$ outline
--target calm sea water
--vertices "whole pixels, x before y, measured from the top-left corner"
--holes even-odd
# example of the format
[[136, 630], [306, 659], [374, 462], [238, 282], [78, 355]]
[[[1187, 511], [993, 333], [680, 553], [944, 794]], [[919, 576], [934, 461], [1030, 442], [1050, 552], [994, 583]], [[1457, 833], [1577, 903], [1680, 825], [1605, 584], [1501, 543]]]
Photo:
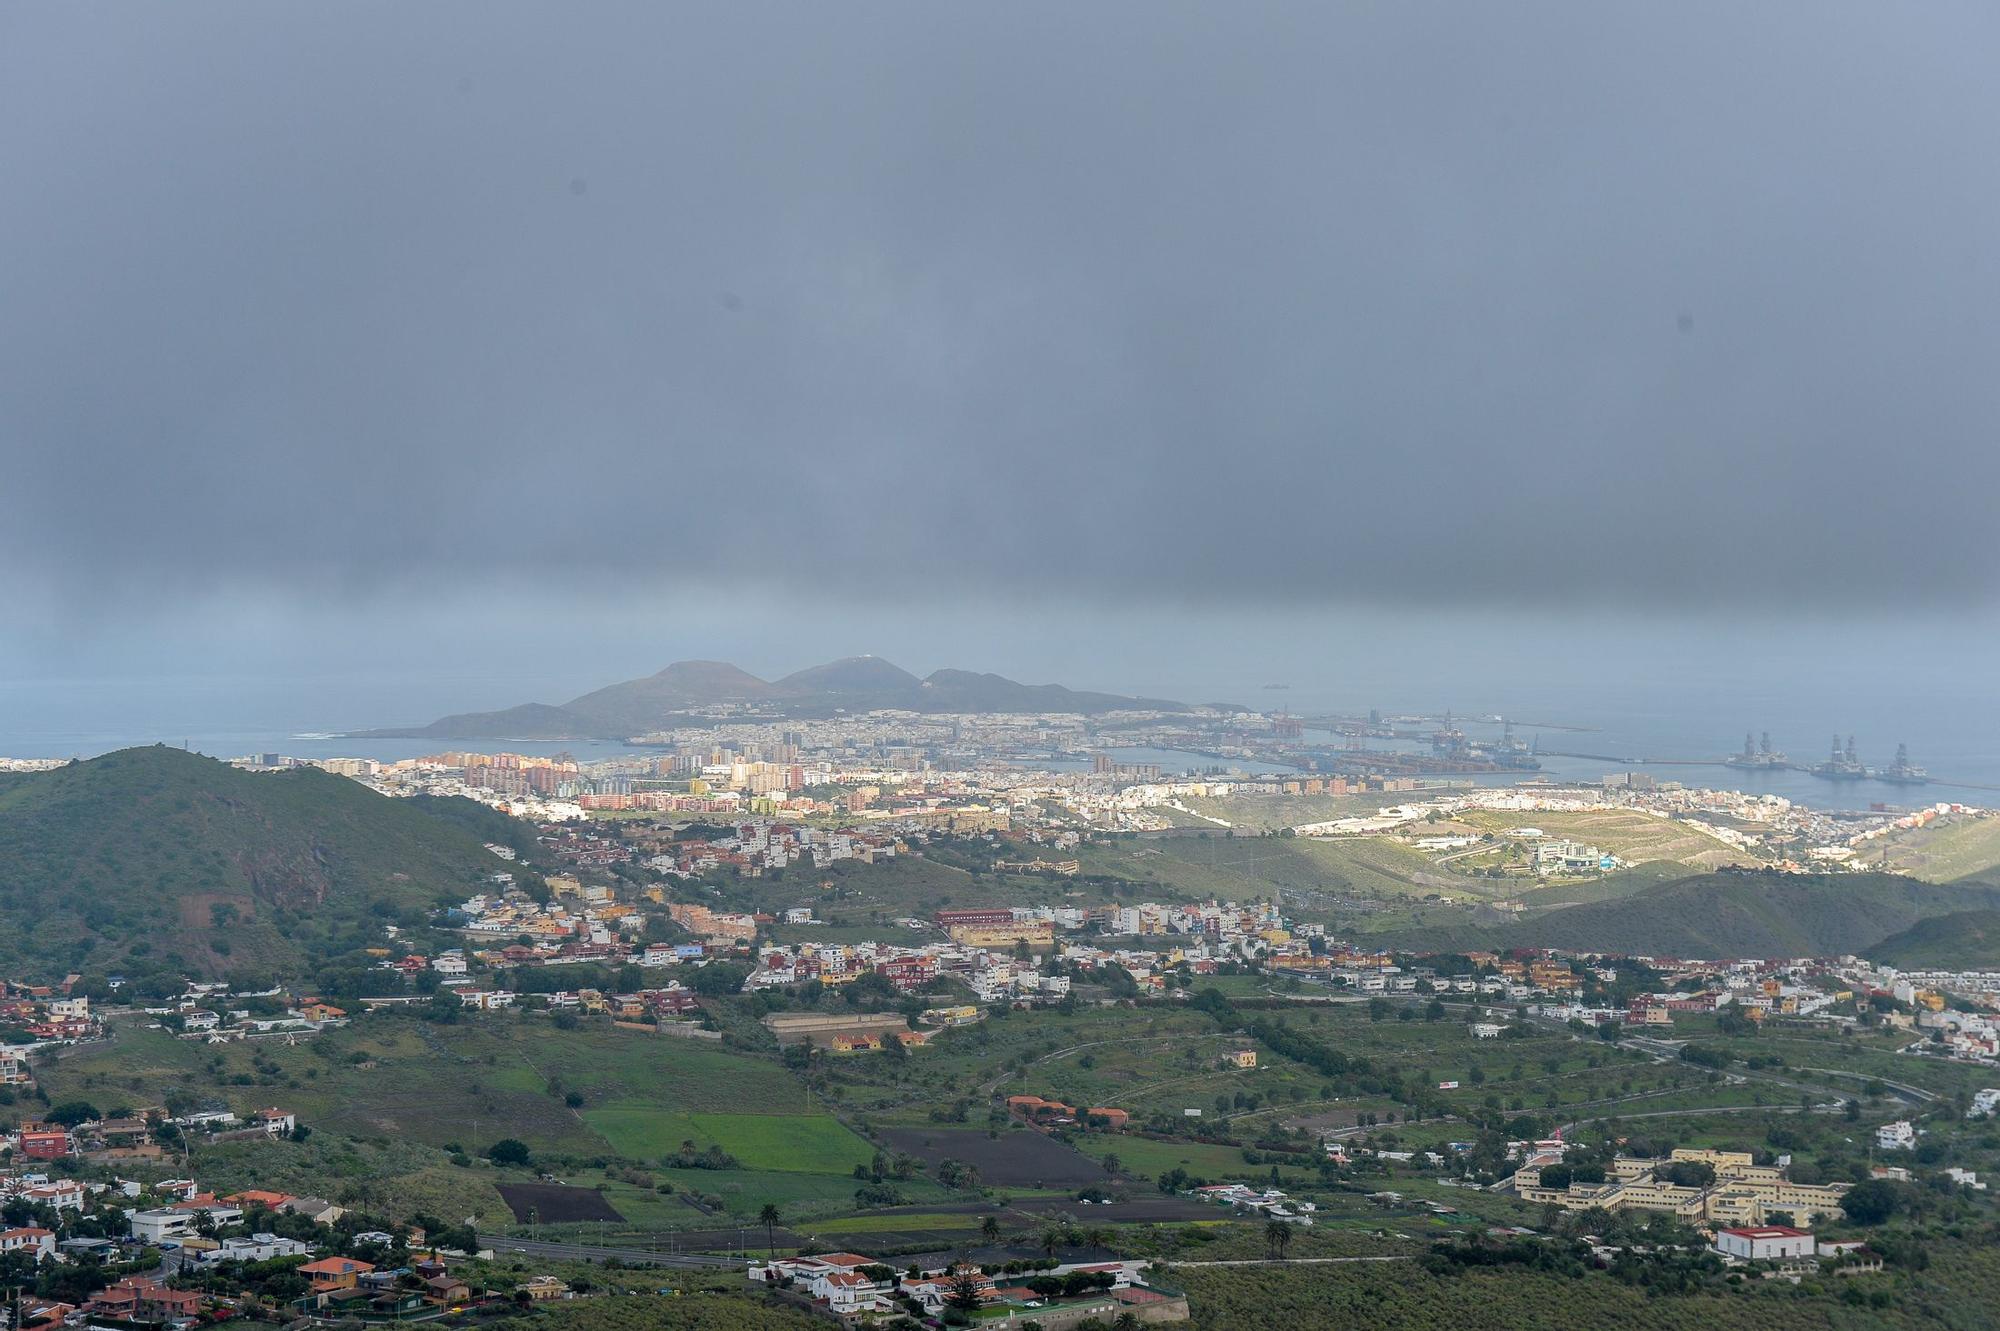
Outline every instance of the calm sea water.
[[[1467, 690], [1461, 699], [1359, 697], [1337, 685], [1300, 681], [1281, 691], [1195, 680], [1164, 696], [1235, 698], [1250, 707], [1306, 715], [1435, 714], [1450, 705], [1469, 736], [1481, 738], [1500, 735], [1500, 726], [1479, 719], [1496, 715], [1514, 718], [1516, 736], [1541, 748], [1627, 759], [1707, 760], [1709, 765], [1686, 766], [1544, 756], [1543, 775], [1588, 781], [1616, 771], [1644, 771], [1659, 780], [1780, 795], [1814, 807], [1862, 810], [1875, 803], [1908, 807], [1944, 800], [2000, 807], [2000, 689], [1984, 678], [1953, 688], [1855, 690], [1814, 680], [1721, 677], [1637, 687], [1611, 678], [1595, 684]], [[1929, 769], [1933, 784], [1917, 787], [1870, 781], [1832, 782], [1794, 771], [1759, 772], [1723, 767], [1720, 759], [1742, 749], [1746, 732], [1770, 732], [1772, 746], [1806, 766], [1826, 758], [1833, 734], [1854, 735], [1859, 759], [1871, 766], [1888, 766], [1899, 742], [1908, 744], [1912, 763]], [[1572, 731], [1534, 723], [1588, 728]]]

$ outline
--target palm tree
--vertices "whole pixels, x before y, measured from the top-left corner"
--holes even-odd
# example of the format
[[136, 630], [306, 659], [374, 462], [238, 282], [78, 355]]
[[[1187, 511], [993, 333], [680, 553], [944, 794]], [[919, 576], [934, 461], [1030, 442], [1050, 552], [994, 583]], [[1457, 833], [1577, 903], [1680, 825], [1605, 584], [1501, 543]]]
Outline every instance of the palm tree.
[[1040, 1244], [1049, 1258], [1053, 1259], [1058, 1249], [1063, 1245], [1063, 1234], [1060, 1228], [1053, 1224], [1048, 1224], [1042, 1230], [1040, 1236]]
[[1001, 1239], [1002, 1229], [998, 1217], [994, 1215], [988, 1215], [982, 1220], [980, 1230], [982, 1240], [990, 1245], [996, 1243]]
[[776, 1204], [766, 1202], [759, 1212], [758, 1221], [767, 1228], [767, 1242], [770, 1255], [775, 1258], [775, 1229], [781, 1222], [780, 1210]]
[[1273, 1260], [1281, 1259], [1293, 1238], [1292, 1226], [1283, 1220], [1273, 1219], [1268, 1221], [1265, 1230], [1265, 1237], [1270, 1254]]
[[1114, 1153], [1108, 1153], [1103, 1157], [1102, 1164], [1106, 1172], [1114, 1177], [1120, 1173], [1122, 1165], [1120, 1157]]

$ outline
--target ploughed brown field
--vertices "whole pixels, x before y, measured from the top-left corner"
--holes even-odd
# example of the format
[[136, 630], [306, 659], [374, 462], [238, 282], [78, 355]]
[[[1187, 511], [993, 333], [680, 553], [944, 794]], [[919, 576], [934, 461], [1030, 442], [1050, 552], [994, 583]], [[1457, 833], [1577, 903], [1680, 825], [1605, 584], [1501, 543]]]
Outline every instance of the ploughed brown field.
[[593, 1189], [560, 1185], [534, 1184], [502, 1184], [497, 1189], [519, 1223], [565, 1223], [600, 1220], [622, 1222], [624, 1217], [612, 1207], [601, 1193]]
[[894, 1149], [924, 1161], [934, 1176], [939, 1163], [952, 1158], [976, 1168], [984, 1184], [1001, 1187], [1075, 1187], [1108, 1181], [1109, 1176], [1098, 1162], [1054, 1139], [1032, 1131], [1008, 1131], [995, 1138], [978, 1129], [920, 1127], [887, 1129], [878, 1134]]

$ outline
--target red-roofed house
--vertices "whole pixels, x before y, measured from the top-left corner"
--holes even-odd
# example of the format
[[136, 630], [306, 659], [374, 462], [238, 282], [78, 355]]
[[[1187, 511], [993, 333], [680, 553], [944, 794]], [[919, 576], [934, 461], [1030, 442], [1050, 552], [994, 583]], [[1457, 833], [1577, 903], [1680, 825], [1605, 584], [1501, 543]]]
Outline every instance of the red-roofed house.
[[256, 1206], [275, 1211], [294, 1200], [293, 1195], [272, 1191], [251, 1189], [228, 1195], [222, 1200], [246, 1208]]
[[57, 1211], [71, 1210], [82, 1211], [85, 1205], [85, 1187], [81, 1182], [65, 1179], [29, 1187], [22, 1195], [33, 1204], [45, 1205]]
[[328, 1257], [300, 1266], [297, 1271], [309, 1279], [314, 1293], [322, 1295], [355, 1288], [361, 1276], [376, 1269], [371, 1263], [343, 1257]]
[[55, 1235], [53, 1231], [37, 1227], [19, 1227], [0, 1230], [0, 1254], [19, 1252], [31, 1253], [37, 1261], [53, 1256], [55, 1251]]
[[140, 1277], [128, 1277], [102, 1290], [82, 1307], [89, 1314], [133, 1322], [160, 1322], [195, 1317], [200, 1311], [202, 1296], [197, 1292], [172, 1290], [156, 1281]]
[[1810, 1233], [1787, 1226], [1762, 1226], [1757, 1227], [1726, 1228], [1716, 1231], [1714, 1248], [1723, 1255], [1744, 1260], [1772, 1260], [1814, 1256], [1815, 1240]]

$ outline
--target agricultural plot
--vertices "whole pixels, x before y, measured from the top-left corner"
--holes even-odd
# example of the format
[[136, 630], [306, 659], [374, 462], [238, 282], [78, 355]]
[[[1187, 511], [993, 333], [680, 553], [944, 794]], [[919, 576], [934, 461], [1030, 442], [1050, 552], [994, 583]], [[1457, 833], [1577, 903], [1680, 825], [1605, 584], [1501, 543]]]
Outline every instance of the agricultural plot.
[[1108, 899], [1101, 886], [1083, 880], [1039, 875], [1000, 874], [948, 862], [942, 849], [930, 855], [909, 855], [865, 865], [857, 861], [840, 862], [824, 874], [811, 877], [795, 873], [729, 879], [719, 885], [713, 907], [780, 914], [792, 906], [810, 906], [827, 927], [807, 930], [802, 936], [807, 942], [841, 938], [842, 930], [866, 930], [849, 936], [882, 938], [899, 918], [927, 919], [940, 908], [1009, 905], [1098, 905]]
[[448, 1044], [422, 1023], [376, 1020], [332, 1031], [294, 1045], [272, 1040], [215, 1046], [183, 1040], [135, 1019], [116, 1022], [111, 1042], [76, 1051], [49, 1066], [50, 1094], [112, 1104], [196, 1103], [220, 1096], [242, 1113], [280, 1100], [319, 1130], [357, 1137], [404, 1140], [437, 1147], [455, 1143], [476, 1150], [486, 1140], [515, 1136], [538, 1150], [594, 1149], [598, 1140], [534, 1079], [515, 1077], [520, 1057], [505, 1044], [469, 1023]]
[[[571, 1182], [590, 1182], [626, 1219], [629, 1234], [677, 1232], [724, 1223], [752, 1221], [766, 1203], [779, 1206], [790, 1225], [854, 1212], [857, 1181], [852, 1176], [741, 1168], [724, 1170], [654, 1169], [644, 1171], [645, 1182], [636, 1183], [623, 1171], [578, 1171], [565, 1175]], [[955, 1195], [920, 1177], [894, 1185], [914, 1202], [925, 1203]]]
[[865, 1145], [827, 1113], [807, 1113], [804, 1082], [772, 1059], [597, 1024], [560, 1032], [545, 1020], [507, 1015], [445, 1027], [378, 1017], [291, 1046], [273, 1040], [213, 1046], [183, 1040], [135, 1021], [118, 1022], [111, 1043], [76, 1050], [48, 1067], [50, 1093], [110, 1105], [191, 1101], [223, 1092], [232, 1107], [244, 1112], [280, 1100], [320, 1131], [362, 1138], [383, 1138], [478, 1152], [493, 1141], [513, 1136], [539, 1152], [614, 1153], [648, 1163], [677, 1150], [684, 1139], [718, 1146], [747, 1163], [844, 1173], [871, 1155]]
[[954, 1251], [971, 1248], [979, 1243], [980, 1215], [969, 1212], [961, 1214], [935, 1213], [893, 1214], [868, 1213], [813, 1222], [805, 1227], [813, 1242], [866, 1251], [904, 1250], [921, 1244]]
[[[1115, 1157], [1122, 1177], [1150, 1182], [1179, 1168], [1192, 1177], [1225, 1182], [1269, 1178], [1270, 1164], [1249, 1165], [1238, 1146], [1092, 1133], [1079, 1139], [1078, 1148], [1102, 1162]], [[1281, 1186], [1299, 1187], [1317, 1184], [1317, 1172], [1280, 1165]], [[1120, 1220], [1141, 1218], [1129, 1209], [1134, 1203], [1113, 1209]], [[1213, 1218], [1213, 1208], [1193, 1213]]]
[[619, 1223], [624, 1219], [597, 1190], [582, 1187], [519, 1183], [498, 1185], [498, 1191], [519, 1223], [564, 1223], [605, 1221]]
[[998, 1187], [1069, 1188], [1108, 1181], [1102, 1165], [1069, 1146], [1039, 1132], [1016, 1128], [993, 1135], [981, 1130], [940, 1128], [898, 1128], [883, 1130], [882, 1137], [894, 1149], [924, 1161], [934, 1175], [944, 1160], [956, 1160], [975, 1167], [985, 1185]]
[[917, 1126], [950, 1118], [960, 1123], [985, 1120], [994, 1093], [1036, 1089], [1020, 1079], [1033, 1077], [1038, 1064], [1066, 1049], [1154, 1029], [1155, 1020], [1173, 1020], [1189, 1031], [1208, 1025], [1195, 1014], [1159, 1012], [1138, 1017], [1112, 1009], [1084, 1008], [1071, 1015], [1053, 1011], [1006, 1016], [946, 1032], [904, 1060], [875, 1054], [824, 1059], [818, 1066], [830, 1100], [848, 1116], [877, 1128]]
[[1243, 1037], [1212, 1031], [1177, 1031], [1105, 1042], [1063, 1053], [1034, 1064], [1006, 1086], [1007, 1091], [1039, 1094], [1084, 1108], [1110, 1106], [1140, 1115], [1162, 1110], [1178, 1116], [1183, 1108], [1209, 1106], [1217, 1094], [1232, 1096], [1245, 1091], [1267, 1097], [1296, 1088], [1301, 1099], [1311, 1092], [1306, 1078], [1289, 1067], [1242, 1070], [1227, 1061], [1228, 1053], [1255, 1045]]
[[713, 1144], [751, 1169], [849, 1175], [855, 1165], [869, 1163], [874, 1149], [829, 1114], [665, 1113], [638, 1106], [614, 1106], [583, 1111], [585, 1121], [625, 1158], [651, 1161], [676, 1153], [684, 1142], [694, 1142], [698, 1150]]

